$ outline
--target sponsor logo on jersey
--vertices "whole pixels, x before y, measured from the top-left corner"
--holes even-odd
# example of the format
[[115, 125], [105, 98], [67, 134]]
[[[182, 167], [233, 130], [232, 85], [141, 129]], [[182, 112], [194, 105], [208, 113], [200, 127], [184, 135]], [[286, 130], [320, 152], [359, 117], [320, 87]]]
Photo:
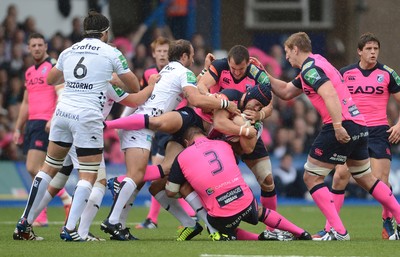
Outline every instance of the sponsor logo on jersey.
[[119, 86], [113, 85], [112, 86], [117, 95], [120, 97], [125, 94], [125, 91], [118, 87]]
[[360, 114], [360, 113], [356, 105], [353, 105], [348, 107], [348, 111], [352, 117], [354, 117]]
[[377, 77], [377, 81], [378, 83], [382, 83], [384, 79], [384, 75], [382, 74], [378, 74]]
[[29, 85], [44, 84], [45, 78], [43, 77], [38, 77], [30, 79], [25, 83], [29, 86]]
[[66, 81], [65, 86], [69, 88], [81, 90], [92, 90], [93, 88], [93, 84], [89, 83], [76, 82]]
[[197, 80], [196, 76], [195, 75], [192, 71], [188, 71], [186, 72], [187, 82], [192, 84], [196, 84]]
[[356, 80], [355, 76], [349, 76], [348, 79], [350, 81], [355, 81]]
[[317, 81], [321, 79], [321, 78], [318, 72], [315, 68], [310, 69], [304, 76], [304, 78], [310, 85], [314, 85]]
[[118, 57], [121, 62], [123, 69], [128, 69], [129, 67], [128, 68], [128, 63], [126, 59], [123, 55], [121, 55]]
[[259, 77], [257, 81], [259, 84], [263, 84], [264, 85], [270, 83], [270, 81], [266, 73], [264, 72], [262, 72]]
[[342, 162], [346, 162], [347, 158], [347, 156], [341, 155], [334, 153], [329, 159], [333, 161]]
[[72, 50], [90, 50], [97, 51], [101, 48], [98, 46], [94, 46], [88, 43], [86, 45], [82, 45], [76, 44], [72, 46]]
[[227, 192], [216, 197], [216, 199], [220, 207], [222, 207], [240, 198], [245, 195], [244, 194], [243, 191], [240, 186], [238, 186]]
[[311, 61], [307, 62], [307, 63], [303, 65], [302, 70], [303, 71], [307, 69], [313, 65], [314, 63], [314, 61]]
[[251, 65], [250, 68], [250, 73], [253, 77], [254, 78], [255, 78], [260, 70], [254, 65]]
[[370, 86], [348, 86], [350, 94], [383, 94], [384, 92], [384, 87], [382, 86], [376, 86], [378, 87]]

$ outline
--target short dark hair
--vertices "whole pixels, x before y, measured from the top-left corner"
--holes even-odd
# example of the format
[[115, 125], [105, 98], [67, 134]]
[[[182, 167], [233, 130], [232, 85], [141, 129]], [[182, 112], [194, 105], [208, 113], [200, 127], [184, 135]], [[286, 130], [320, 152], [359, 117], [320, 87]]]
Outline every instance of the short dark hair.
[[110, 26], [110, 22], [109, 22], [108, 18], [94, 10], [89, 10], [88, 15], [84, 20], [83, 24], [84, 30], [84, 37], [87, 38], [100, 38], [102, 37], [102, 33], [108, 30]]
[[190, 41], [182, 39], [171, 41], [168, 53], [168, 57], [169, 61], [179, 61], [182, 56], [182, 55], [186, 53], [189, 57], [190, 55], [191, 49], [191, 45]]
[[235, 64], [239, 64], [243, 62], [244, 59], [247, 62], [245, 63], [249, 62], [250, 56], [248, 50], [245, 46], [241, 45], [235, 45], [229, 50], [228, 55], [227, 57], [228, 61], [232, 58], [234, 60]]
[[46, 43], [45, 38], [43, 35], [44, 34], [33, 32], [35, 33], [31, 33], [29, 36], [28, 41], [29, 43], [31, 39], [43, 39]]
[[363, 49], [365, 45], [369, 42], [375, 42], [377, 43], [379, 48], [380, 48], [380, 42], [378, 38], [372, 33], [371, 32], [367, 32], [367, 33], [362, 34], [359, 39], [358, 44], [358, 49], [361, 50]]
[[187, 128], [183, 134], [182, 139], [184, 140], [191, 141], [194, 137], [196, 135], [200, 134], [205, 136], [206, 135], [204, 131], [200, 128], [195, 126], [190, 126], [192, 127]]

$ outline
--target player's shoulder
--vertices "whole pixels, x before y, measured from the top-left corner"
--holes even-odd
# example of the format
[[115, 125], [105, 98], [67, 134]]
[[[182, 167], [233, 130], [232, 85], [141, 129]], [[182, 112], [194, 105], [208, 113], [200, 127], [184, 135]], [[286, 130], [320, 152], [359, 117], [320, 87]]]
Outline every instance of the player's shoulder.
[[348, 65], [344, 67], [343, 67], [339, 70], [342, 75], [347, 72], [353, 70], [359, 70], [359, 66], [358, 63], [354, 63], [349, 65]]

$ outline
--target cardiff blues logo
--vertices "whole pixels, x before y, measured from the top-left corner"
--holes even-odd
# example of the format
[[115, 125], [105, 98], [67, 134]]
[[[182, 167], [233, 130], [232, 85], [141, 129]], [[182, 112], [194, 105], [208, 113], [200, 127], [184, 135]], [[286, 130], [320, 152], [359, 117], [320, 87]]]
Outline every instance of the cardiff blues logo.
[[377, 77], [377, 81], [378, 83], [382, 83], [384, 79], [384, 75], [383, 74], [379, 74]]
[[43, 74], [45, 74], [47, 71], [47, 67], [43, 67], [42, 71], [40, 72]]

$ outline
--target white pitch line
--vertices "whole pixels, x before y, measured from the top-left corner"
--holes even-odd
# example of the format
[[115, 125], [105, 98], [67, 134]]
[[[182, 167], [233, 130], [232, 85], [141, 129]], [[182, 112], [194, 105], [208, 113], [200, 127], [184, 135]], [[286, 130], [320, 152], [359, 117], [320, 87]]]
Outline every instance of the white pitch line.
[[[203, 253], [205, 254], [200, 254], [200, 257], [323, 257], [325, 256], [314, 255], [316, 256], [296, 255], [250, 255], [232, 254], [211, 254]], [[360, 257], [362, 256], [345, 256], [348, 257]], [[364, 256], [362, 257], [367, 257], [368, 256]]]

